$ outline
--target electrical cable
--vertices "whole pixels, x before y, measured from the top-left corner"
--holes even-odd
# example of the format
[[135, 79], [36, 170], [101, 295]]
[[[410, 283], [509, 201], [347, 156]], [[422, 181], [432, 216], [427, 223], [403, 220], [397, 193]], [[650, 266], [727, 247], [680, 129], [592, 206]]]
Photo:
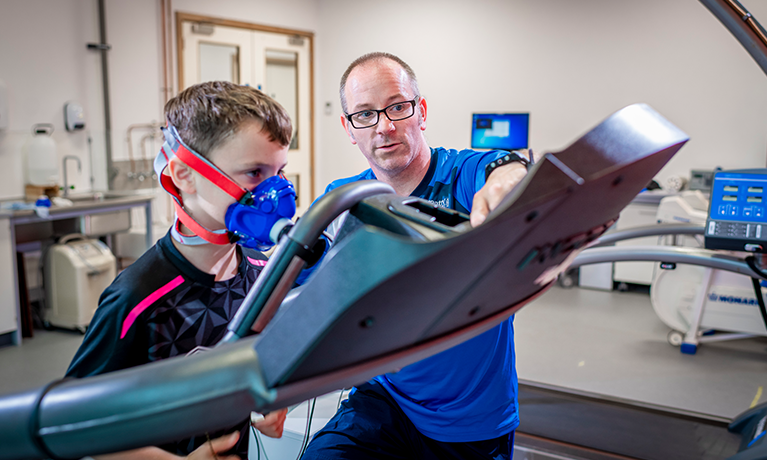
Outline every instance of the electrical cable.
[[262, 442], [260, 437], [260, 433], [257, 431], [253, 425], [251, 425], [251, 429], [254, 435], [256, 441], [257, 453], [258, 455], [257, 460], [261, 460], [261, 452], [263, 448], [264, 459], [269, 460], [265, 447]]
[[340, 391], [339, 396], [339, 398], [338, 398], [336, 411], [338, 411], [340, 408], [344, 392], [348, 389], [344, 388]]
[[766, 328], [767, 328], [767, 309], [765, 306], [765, 302], [762, 294], [760, 281], [756, 278], [752, 278], [751, 277], [760, 312]]
[[299, 451], [299, 454], [296, 460], [300, 460], [308, 446], [312, 420], [316, 403], [316, 397], [312, 399], [311, 404], [307, 403], [307, 423], [305, 432], [301, 448]]
[[[760, 280], [754, 277], [751, 277], [754, 291], [762, 318], [766, 328], [767, 328], [767, 310], [764, 299], [762, 294]], [[755, 256], [750, 256], [745, 259], [747, 263], [752, 270], [763, 278], [767, 279], [767, 275], [757, 264]]]

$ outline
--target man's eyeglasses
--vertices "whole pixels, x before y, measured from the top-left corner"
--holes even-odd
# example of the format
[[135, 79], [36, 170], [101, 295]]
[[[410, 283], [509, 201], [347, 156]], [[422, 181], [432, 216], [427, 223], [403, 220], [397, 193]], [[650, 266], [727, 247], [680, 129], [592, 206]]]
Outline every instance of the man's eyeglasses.
[[381, 110], [369, 109], [346, 115], [353, 127], [357, 129], [368, 128], [375, 126], [379, 121], [380, 114], [383, 112], [390, 121], [398, 121], [406, 119], [413, 116], [417, 98], [409, 101], [399, 102], [391, 105]]

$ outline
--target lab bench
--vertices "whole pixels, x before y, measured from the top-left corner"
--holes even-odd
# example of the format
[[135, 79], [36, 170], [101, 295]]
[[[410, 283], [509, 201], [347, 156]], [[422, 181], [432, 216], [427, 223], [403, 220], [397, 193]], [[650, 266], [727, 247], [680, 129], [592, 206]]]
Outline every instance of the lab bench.
[[151, 205], [154, 195], [134, 192], [124, 193], [110, 191], [73, 195], [69, 197], [73, 202], [72, 206], [51, 206], [48, 218], [38, 216], [34, 210], [0, 210], [0, 296], [0, 345], [12, 343], [20, 346], [22, 335], [21, 321], [22, 315], [22, 296], [26, 297], [26, 292], [22, 293], [19, 284], [19, 264], [17, 253], [40, 250], [44, 242], [56, 236], [71, 233], [82, 233], [92, 237], [107, 236], [129, 230], [131, 225], [130, 218], [131, 208], [144, 208], [146, 227], [146, 247], [152, 246], [152, 214]]

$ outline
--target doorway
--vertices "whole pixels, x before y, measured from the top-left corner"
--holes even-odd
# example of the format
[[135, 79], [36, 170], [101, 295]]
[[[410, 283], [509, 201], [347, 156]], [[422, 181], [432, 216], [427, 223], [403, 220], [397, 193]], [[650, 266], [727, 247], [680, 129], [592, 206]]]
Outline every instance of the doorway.
[[297, 216], [306, 211], [314, 198], [314, 135], [312, 121], [314, 117], [313, 96], [313, 32], [279, 28], [178, 12], [176, 16], [177, 28], [179, 91], [198, 83], [214, 80], [224, 80], [239, 84], [256, 87], [279, 102], [289, 114], [293, 123], [293, 136], [288, 157], [288, 165], [285, 171], [287, 177], [295, 185], [297, 196]]

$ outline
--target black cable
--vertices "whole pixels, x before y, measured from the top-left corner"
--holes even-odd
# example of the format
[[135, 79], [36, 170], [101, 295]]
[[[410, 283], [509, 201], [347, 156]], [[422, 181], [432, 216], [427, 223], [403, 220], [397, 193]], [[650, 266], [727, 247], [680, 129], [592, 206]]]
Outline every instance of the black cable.
[[[752, 282], [762, 318], [766, 329], [767, 327], [767, 310], [764, 299], [762, 294], [760, 280], [756, 278], [752, 277]], [[763, 278], [767, 279], [767, 274], [757, 265], [755, 256], [750, 256], [745, 259], [747, 263], [752, 270]]]
[[767, 309], [765, 306], [765, 302], [762, 294], [760, 281], [756, 278], [751, 278], [762, 318], [764, 322], [766, 329], [767, 327]]
[[311, 403], [311, 410], [308, 402], [307, 404], [307, 424], [303, 442], [297, 460], [300, 460], [303, 455], [308, 447], [312, 420], [316, 403], [316, 398], [314, 398]]
[[261, 460], [261, 450], [263, 449], [264, 456], [265, 460], [269, 460], [265, 447], [262, 442], [260, 438], [260, 434], [255, 428], [252, 424], [251, 429], [254, 435], [254, 439], [256, 440], [256, 443], [258, 454], [257, 460]]
[[51, 382], [42, 389], [37, 396], [30, 417], [30, 425], [29, 427], [32, 441], [37, 449], [49, 459], [58, 460], [62, 458], [54, 454], [48, 447], [40, 433], [41, 418], [40, 411], [43, 398], [55, 387], [64, 382], [71, 380], [70, 376]]
[[256, 431], [254, 426], [251, 423], [250, 427], [253, 434], [253, 436], [256, 442], [257, 451], [258, 455], [257, 459], [260, 460], [261, 452], [261, 447], [259, 443]]

